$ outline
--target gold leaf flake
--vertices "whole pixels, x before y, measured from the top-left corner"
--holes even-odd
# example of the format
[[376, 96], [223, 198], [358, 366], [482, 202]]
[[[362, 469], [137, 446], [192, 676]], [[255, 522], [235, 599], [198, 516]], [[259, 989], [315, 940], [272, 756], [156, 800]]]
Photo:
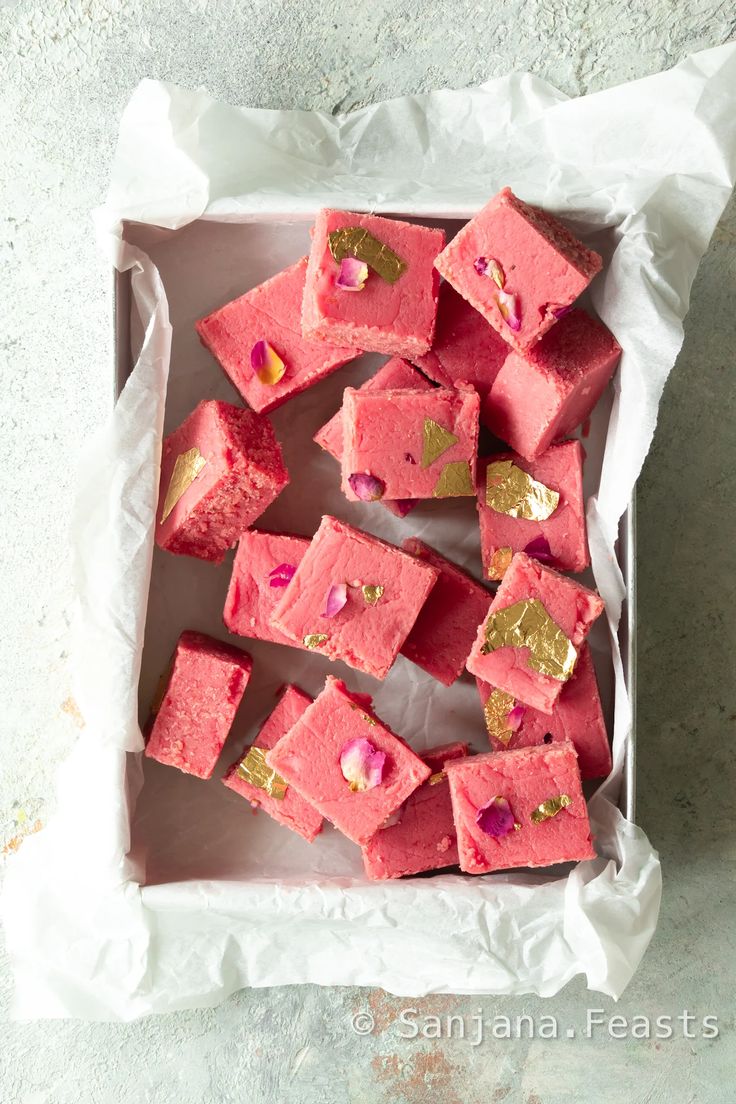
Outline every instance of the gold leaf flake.
[[562, 681], [569, 679], [573, 672], [578, 655], [572, 643], [553, 620], [539, 599], [525, 599], [489, 615], [485, 628], [486, 641], [481, 650], [485, 655], [502, 647], [526, 647], [530, 649], [528, 665], [531, 669]]
[[270, 796], [278, 800], [284, 800], [288, 787], [286, 782], [278, 773], [268, 766], [266, 759], [266, 749], [259, 747], [251, 746], [246, 755], [236, 769], [237, 775], [245, 781], [262, 790]]
[[387, 283], [394, 284], [403, 274], [409, 266], [397, 254], [363, 227], [344, 227], [330, 233], [328, 237], [329, 250], [338, 264], [345, 258], [351, 256], [367, 264]]
[[495, 550], [488, 564], [487, 573], [489, 580], [496, 581], [502, 580], [510, 564], [513, 557], [513, 550], [509, 547], [502, 547]]
[[515, 699], [511, 694], [499, 689], [494, 689], [485, 704], [484, 709], [485, 722], [489, 735], [495, 738], [507, 746], [514, 733], [508, 725], [508, 717], [515, 704]]
[[362, 713], [362, 718], [368, 725], [373, 726], [377, 725], [376, 719], [365, 713]]
[[432, 774], [431, 774], [426, 783], [431, 786], [435, 785], [445, 780], [446, 776], [446, 772], [443, 770], [441, 770]]
[[303, 642], [307, 648], [311, 649], [319, 647], [325, 643], [328, 638], [326, 634], [318, 633], [304, 635]]
[[445, 464], [433, 492], [433, 497], [439, 498], [465, 496], [474, 496], [475, 492], [469, 462], [464, 460]]
[[375, 606], [383, 595], [384, 593], [384, 587], [380, 585], [363, 585], [362, 590], [363, 598], [368, 605]]
[[509, 460], [491, 462], [486, 469], [486, 504], [497, 512], [515, 518], [537, 521], [547, 520], [558, 507], [560, 494], [536, 480]]
[[207, 463], [207, 462], [196, 446], [177, 456], [170, 479], [160, 520], [161, 524], [165, 521], [177, 503], [190, 486]]
[[458, 442], [458, 437], [432, 419], [427, 417], [423, 424], [423, 444], [421, 466], [424, 470], [433, 463], [443, 454]]
[[540, 804], [531, 814], [531, 821], [536, 824], [541, 823], [555, 816], [563, 809], [569, 806], [572, 802], [570, 797], [564, 793], [560, 795], [550, 798]]

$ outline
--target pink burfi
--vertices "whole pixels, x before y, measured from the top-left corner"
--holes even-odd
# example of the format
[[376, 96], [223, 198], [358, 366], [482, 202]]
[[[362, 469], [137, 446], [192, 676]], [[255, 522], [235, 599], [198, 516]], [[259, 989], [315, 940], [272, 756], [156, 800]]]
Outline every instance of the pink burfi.
[[293, 578], [273, 613], [272, 623], [291, 640], [381, 679], [387, 674], [438, 576], [437, 569], [390, 545], [326, 514], [322, 521]]
[[611, 755], [592, 658], [588, 644], [581, 647], [574, 673], [563, 689], [550, 715], [517, 702], [511, 695], [494, 687], [480, 679], [476, 680], [492, 748], [499, 752], [525, 747], [556, 743], [568, 740], [573, 743], [577, 752], [582, 779], [601, 778], [611, 771]]
[[522, 551], [560, 571], [580, 572], [589, 565], [583, 486], [583, 451], [580, 442], [571, 440], [552, 446], [535, 461], [528, 461], [512, 452], [496, 454], [478, 463], [478, 502], [483, 570], [488, 579], [497, 581], [502, 578], [513, 554]]
[[222, 780], [225, 785], [248, 800], [252, 806], [261, 808], [276, 821], [312, 842], [321, 831], [323, 818], [320, 813], [265, 763], [265, 753], [273, 748], [296, 723], [314, 700], [294, 685], [287, 685], [276, 707], [265, 721], [252, 745], [244, 750]]
[[561, 319], [541, 341], [524, 355], [511, 353], [498, 373], [484, 406], [483, 420], [488, 427], [518, 453], [532, 461], [546, 451], [553, 441], [570, 433], [586, 419], [604, 391], [616, 367], [621, 351], [617, 342], [604, 325], [581, 310], [575, 309]]
[[[439, 282], [433, 263], [446, 242], [444, 231], [378, 216], [326, 209], [318, 214], [314, 228], [303, 301], [302, 322], [305, 337], [358, 346], [364, 350], [411, 358], [427, 352], [433, 340]], [[367, 276], [361, 290], [347, 290], [339, 286], [344, 265], [335, 255], [367, 260]]]
[[[203, 344], [208, 348], [242, 396], [254, 410], [264, 413], [272, 410], [319, 381], [359, 354], [360, 350], [354, 347], [341, 347], [322, 341], [314, 342], [301, 335], [301, 308], [308, 259], [304, 258], [196, 323], [196, 329]], [[284, 365], [283, 375], [277, 380], [278, 373], [254, 368], [251, 354], [258, 342], [267, 342]]]
[[[324, 689], [288, 732], [267, 755], [267, 764], [273, 769], [326, 819], [357, 844], [363, 845], [431, 773], [431, 768], [373, 714], [369, 695], [351, 693], [340, 680], [328, 676]], [[354, 771], [356, 753], [363, 769], [357, 775]]]
[[239, 635], [294, 646], [294, 641], [288, 638], [271, 624], [272, 614], [309, 546], [309, 538], [288, 534], [254, 530], [247, 530], [240, 539], [234, 560], [231, 579], [223, 613], [224, 623], [230, 631]]
[[430, 749], [422, 753], [422, 758], [432, 771], [431, 777], [409, 796], [391, 820], [389, 825], [378, 830], [362, 848], [365, 871], [368, 877], [374, 879], [396, 878], [457, 865], [458, 861], [457, 841], [448, 782], [444, 770], [445, 762], [467, 756], [467, 744], [458, 742]]
[[431, 350], [414, 361], [429, 378], [444, 387], [452, 388], [463, 381], [471, 384], [481, 397], [485, 399], [511, 348], [478, 311], [459, 295], [449, 283], [443, 282], [440, 288], [435, 336]]
[[595, 620], [603, 611], [605, 605], [596, 593], [542, 565], [524, 553], [516, 553], [497, 591], [486, 620], [482, 623], [466, 665], [471, 673], [544, 713], [551, 713], [565, 684], [574, 670], [579, 650]]
[[152, 708], [154, 716], [145, 752], [148, 757], [203, 779], [211, 776], [248, 683], [252, 668], [251, 656], [239, 649], [197, 632], [185, 631], [179, 639], [161, 698]]
[[502, 755], [489, 753], [447, 763], [446, 770], [449, 781], [461, 869], [467, 873], [478, 874], [517, 867], [541, 867], [563, 862], [586, 860], [595, 857], [575, 749], [570, 742], [545, 747], [523, 748]]
[[446, 686], [451, 685], [461, 674], [477, 633], [478, 626], [486, 616], [492, 598], [491, 594], [456, 565], [416, 538], [408, 538], [402, 544], [403, 549], [438, 569], [439, 576], [401, 650], [402, 654]]
[[456, 390], [440, 388], [427, 392], [404, 390], [363, 392], [348, 388], [344, 391], [344, 448], [342, 462], [342, 483], [344, 494], [353, 501], [365, 497], [364, 483], [367, 479], [376, 489], [373, 493], [391, 499], [450, 497], [474, 494], [478, 428], [479, 397], [471, 387]]
[[226, 551], [236, 543], [240, 534], [260, 516], [290, 481], [271, 423], [251, 411], [215, 400], [201, 402], [187, 419], [163, 442], [159, 498], [155, 539], [160, 547], [176, 554], [189, 555], [216, 563], [221, 562]]
[[[432, 386], [426, 378], [406, 361], [395, 356], [389, 360], [370, 378], [358, 389], [363, 392], [377, 390], [410, 389], [424, 391], [431, 390]], [[341, 463], [344, 443], [343, 422], [343, 413], [342, 408], [314, 435], [314, 441]], [[413, 500], [406, 499], [400, 500], [382, 499], [382, 505], [399, 517], [405, 517], [415, 504]]]
[[602, 267], [602, 258], [575, 238], [565, 226], [551, 215], [520, 200], [505, 188], [462, 228], [436, 260], [437, 271], [471, 304], [477, 309], [506, 341], [519, 350], [526, 350], [554, 325], [561, 312], [575, 301]]

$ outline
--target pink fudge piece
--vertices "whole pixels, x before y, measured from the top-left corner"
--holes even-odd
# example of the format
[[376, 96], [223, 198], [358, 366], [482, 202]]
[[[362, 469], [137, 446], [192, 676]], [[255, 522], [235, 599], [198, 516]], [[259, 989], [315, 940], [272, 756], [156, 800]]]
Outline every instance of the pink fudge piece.
[[220, 564], [226, 551], [235, 544], [242, 532], [265, 511], [290, 481], [270, 420], [222, 401], [202, 401], [187, 419], [163, 442], [159, 498], [155, 539], [160, 547], [172, 553], [193, 556]]
[[[243, 397], [254, 410], [263, 413], [273, 410], [327, 376], [360, 353], [356, 347], [339, 347], [323, 341], [311, 341], [301, 335], [301, 307], [308, 259], [303, 259], [197, 322], [196, 328], [202, 342], [215, 358]], [[258, 341], [267, 341], [285, 364], [284, 376], [274, 384], [262, 382], [251, 363], [251, 352]]]
[[439, 388], [426, 392], [403, 390], [364, 392], [346, 388], [343, 401], [345, 439], [342, 463], [342, 487], [347, 498], [354, 501], [362, 497], [361, 480], [367, 475], [378, 481], [378, 490], [389, 499], [421, 499], [474, 494], [478, 428], [479, 397], [471, 387], [460, 390]]
[[577, 308], [562, 318], [546, 336], [524, 356], [511, 352], [498, 374], [484, 405], [483, 420], [493, 433], [509, 444], [516, 452], [530, 460], [535, 459], [547, 450], [553, 441], [570, 433], [586, 419], [603, 393], [616, 367], [622, 349], [604, 325]]
[[[435, 259], [446, 243], [444, 231], [373, 215], [325, 209], [317, 215], [313, 234], [302, 311], [302, 324], [305, 337], [355, 345], [364, 350], [411, 358], [426, 353], [432, 343], [437, 305], [439, 278], [433, 266]], [[346, 291], [335, 285], [341, 270], [329, 249], [329, 235], [335, 231], [350, 227], [362, 228], [395, 253], [407, 265], [405, 270], [392, 284], [369, 266], [367, 279], [361, 291]]]
[[232, 574], [222, 618], [229, 631], [242, 636], [294, 646], [294, 641], [288, 638], [270, 623], [273, 611], [285, 592], [290, 576], [301, 561], [310, 543], [309, 538], [294, 535], [255, 530], [248, 530], [241, 536], [234, 560]]
[[[612, 760], [594, 667], [589, 647], [585, 643], [581, 648], [575, 671], [563, 689], [550, 715], [542, 713], [528, 706], [520, 705], [515, 699], [480, 679], [476, 679], [481, 702], [485, 711], [487, 728], [492, 748], [499, 753], [519, 748], [570, 741], [576, 747], [582, 779], [604, 778], [611, 770]], [[516, 713], [509, 718], [512, 709]]]
[[449, 283], [443, 282], [440, 288], [436, 328], [433, 344], [429, 352], [413, 360], [424, 373], [441, 386], [452, 388], [463, 381], [472, 385], [481, 397], [485, 399], [511, 348], [479, 312], [457, 293]]
[[[575, 749], [570, 742], [545, 747], [523, 748], [501, 755], [489, 753], [449, 762], [446, 767], [457, 834], [460, 867], [465, 873], [477, 874], [517, 867], [541, 867], [563, 862], [586, 860], [595, 857]], [[499, 797], [508, 805], [502, 807], [508, 819], [495, 819], [497, 835], [485, 830], [477, 821], [479, 811]], [[544, 816], [541, 806], [560, 797], [567, 799], [556, 815]]]
[[[573, 662], [593, 623], [604, 610], [604, 602], [593, 591], [539, 563], [523, 553], [516, 553], [493, 599], [487, 618], [480, 628], [466, 665], [471, 673], [543, 713], [551, 713], [569, 676], [565, 671]], [[499, 638], [503, 638], [505, 626], [518, 622], [525, 602], [534, 601], [531, 621], [544, 616], [552, 621], [537, 634], [535, 650], [524, 644], [503, 644], [495, 640], [495, 650], [488, 652], [488, 635], [495, 628]], [[568, 642], [561, 641], [559, 664], [552, 665], [561, 673], [554, 676], [533, 668], [530, 663], [542, 661], [547, 664], [558, 654], [549, 647], [550, 637], [560, 629]], [[515, 606], [514, 613], [501, 617], [501, 611]]]
[[[432, 386], [422, 374], [401, 358], [395, 357], [389, 360], [369, 379], [358, 389], [362, 391], [405, 389], [410, 389], [424, 391], [431, 390]], [[314, 441], [341, 463], [344, 442], [343, 425], [343, 413], [342, 408], [314, 435]], [[382, 499], [382, 505], [398, 517], [405, 517], [415, 505], [415, 501], [409, 499], [397, 500]]]
[[[261, 808], [276, 821], [312, 842], [321, 831], [323, 817], [293, 787], [288, 786], [283, 797], [272, 796], [267, 790], [247, 780], [237, 771], [241, 765], [246, 774], [250, 773], [247, 755], [251, 748], [246, 748], [223, 778], [223, 784], [248, 800], [252, 806]], [[314, 700], [295, 686], [287, 684], [277, 705], [264, 723], [251, 747], [267, 750], [272, 749], [296, 723]]]
[[602, 267], [601, 257], [587, 248], [560, 222], [551, 215], [520, 200], [505, 187], [463, 227], [435, 261], [438, 271], [494, 328], [509, 344], [521, 351], [529, 348], [554, 325], [560, 312], [574, 302]]
[[[590, 564], [583, 492], [583, 450], [580, 442], [571, 440], [552, 446], [535, 461], [528, 461], [512, 452], [499, 453], [478, 462], [478, 502], [483, 570], [487, 578], [498, 581], [502, 578], [514, 552], [524, 551], [559, 571], [581, 572]], [[510, 463], [548, 489], [559, 494], [559, 501], [550, 516], [540, 521], [510, 515], [486, 504], [489, 496], [493, 499], [494, 489], [487, 489], [487, 465]], [[494, 468], [490, 477], [501, 482], [501, 488], [513, 482], [513, 470], [508, 477], [502, 469]], [[510, 504], [513, 496], [510, 492], [507, 501], [497, 503], [518, 513], [526, 510], [523, 504]]]
[[197, 632], [185, 631], [180, 637], [173, 657], [160, 704], [152, 706], [154, 717], [145, 751], [146, 756], [203, 779], [211, 777], [250, 677], [252, 666], [251, 657], [240, 649]]
[[376, 832], [362, 849], [364, 865], [367, 876], [372, 879], [396, 878], [457, 865], [459, 861], [449, 786], [444, 770], [445, 763], [466, 756], [468, 747], [466, 743], [455, 742], [422, 752], [422, 758], [432, 771], [431, 777], [409, 796], [395, 815], [397, 820]]
[[[329, 516], [325, 515], [291, 582], [273, 613], [272, 623], [290, 639], [381, 679], [386, 676], [438, 576], [438, 570], [395, 547]], [[345, 584], [345, 605], [331, 616], [326, 616], [327, 600], [334, 587], [341, 588]]]
[[492, 598], [491, 594], [456, 565], [416, 538], [408, 538], [403, 543], [404, 550], [429, 563], [439, 571], [439, 576], [401, 650], [402, 655], [423, 669], [444, 685], [449, 686], [460, 677], [477, 633], [478, 626], [486, 617]]
[[[291, 729], [267, 755], [267, 763], [292, 786], [323, 816], [355, 843], [364, 845], [384, 822], [431, 773], [431, 769], [397, 736], [374, 715], [369, 695], [351, 693], [340, 680], [328, 676], [324, 689]], [[385, 754], [381, 780], [370, 788], [353, 790], [341, 767], [341, 756], [346, 744], [354, 740], [369, 741], [372, 751]]]

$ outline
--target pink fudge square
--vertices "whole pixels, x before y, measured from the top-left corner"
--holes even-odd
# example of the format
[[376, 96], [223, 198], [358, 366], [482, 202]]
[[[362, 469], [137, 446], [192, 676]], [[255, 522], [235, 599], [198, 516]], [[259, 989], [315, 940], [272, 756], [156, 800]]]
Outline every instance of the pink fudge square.
[[[432, 390], [432, 386], [426, 378], [406, 361], [395, 356], [389, 360], [369, 379], [359, 388], [361, 392], [379, 390], [408, 389], [424, 391]], [[341, 463], [344, 443], [343, 424], [343, 413], [342, 408], [314, 435], [314, 441]], [[405, 517], [416, 504], [410, 499], [396, 500], [383, 499], [381, 504], [398, 517]]]
[[[267, 763], [292, 786], [324, 817], [355, 843], [364, 845], [384, 822], [431, 773], [431, 769], [407, 745], [376, 717], [372, 710], [370, 697], [362, 694], [352, 694], [340, 680], [328, 676], [324, 689], [290, 730], [267, 755]], [[348, 741], [367, 738], [375, 751], [383, 752], [386, 758], [380, 783], [366, 790], [352, 790], [341, 769], [341, 754]]]
[[342, 463], [342, 487], [347, 498], [354, 501], [361, 497], [359, 480], [367, 474], [383, 485], [383, 495], [390, 499], [418, 499], [449, 497], [474, 494], [478, 430], [479, 397], [471, 387], [460, 390], [438, 388], [428, 392], [402, 390], [365, 392], [347, 388], [344, 393], [344, 447]]
[[[535, 601], [535, 613], [545, 615], [552, 621], [551, 631], [561, 630], [574, 651], [578, 652], [595, 620], [603, 612], [604, 604], [598, 595], [584, 586], [553, 571], [523, 553], [516, 553], [497, 591], [486, 620], [481, 626], [466, 665], [471, 673], [516, 698], [521, 702], [550, 715], [567, 680], [563, 673], [558, 677], [533, 669], [534, 653], [528, 645], [497, 645], [493, 651], [487, 652], [487, 634], [495, 627], [502, 628], [506, 622], [518, 620], [513, 615], [499, 616], [506, 608], [515, 607], [515, 613], [521, 615], [521, 603]], [[564, 661], [567, 657], [563, 655], [559, 670], [564, 672]], [[546, 661], [550, 657], [547, 652], [541, 653]]]
[[[519, 749], [502, 755], [489, 753], [449, 762], [446, 767], [450, 788], [461, 869], [467, 873], [478, 874], [518, 867], [541, 867], [563, 862], [587, 860], [595, 856], [575, 748], [568, 742], [554, 745]], [[502, 798], [508, 804], [513, 822], [519, 826], [497, 836], [484, 831], [477, 822], [478, 812], [495, 799]], [[543, 804], [560, 797], [570, 800], [554, 815], [539, 819]]]
[[215, 563], [221, 562], [226, 551], [235, 544], [241, 533], [266, 510], [290, 480], [271, 423], [253, 412], [219, 401], [205, 401], [163, 442], [159, 498], [155, 539], [161, 548], [177, 554], [194, 556]]
[[[252, 777], [248, 759], [250, 748], [246, 748], [222, 779], [223, 784], [248, 800], [252, 806], [261, 808], [276, 821], [312, 842], [321, 831], [323, 817], [293, 787], [288, 786], [283, 797], [272, 796], [266, 789], [247, 780], [239, 770]], [[296, 723], [314, 700], [294, 685], [286, 685], [278, 704], [263, 724], [251, 747], [271, 750]]]
[[[552, 446], [535, 461], [528, 461], [512, 452], [499, 453], [478, 462], [478, 502], [483, 570], [487, 578], [499, 582], [514, 552], [524, 551], [559, 571], [581, 572], [590, 564], [583, 493], [583, 450], [579, 441], [573, 440]], [[537, 520], [509, 514], [486, 504], [489, 494], [492, 501], [517, 513], [532, 512], [534, 507], [528, 509], [522, 501], [511, 502], [514, 496], [510, 491], [504, 502], [494, 498], [494, 480], [502, 488], [513, 486], [514, 472], [507, 464], [528, 474], [533, 480], [559, 495], [559, 501], [548, 518]], [[487, 470], [490, 465], [497, 465], [491, 468], [491, 489], [487, 488]], [[549, 506], [542, 509], [537, 505], [536, 512], [545, 514]]]
[[[393, 546], [329, 516], [325, 515], [291, 582], [273, 613], [272, 623], [291, 640], [381, 679], [386, 676], [438, 576], [438, 570]], [[328, 595], [333, 587], [346, 584], [346, 605], [332, 616], [325, 616]], [[383, 588], [381, 592], [370, 590], [363, 588]]]
[[398, 819], [388, 826], [378, 830], [362, 848], [365, 874], [372, 879], [396, 878], [457, 865], [459, 860], [449, 787], [444, 771], [444, 763], [467, 756], [467, 744], [457, 742], [430, 749], [422, 753], [423, 760], [432, 770], [431, 777], [409, 796], [395, 815]]
[[[313, 234], [302, 311], [302, 324], [305, 337], [360, 346], [362, 350], [410, 358], [426, 353], [432, 343], [437, 305], [439, 278], [433, 266], [435, 260], [445, 243], [444, 231], [377, 216], [325, 209], [317, 215]], [[408, 266], [398, 279], [390, 283], [370, 267], [368, 277], [361, 291], [345, 291], [335, 285], [341, 269], [330, 251], [329, 236], [334, 231], [353, 227], [364, 229], [395, 253]]]
[[151, 707], [154, 717], [145, 751], [147, 757], [203, 779], [211, 777], [250, 677], [252, 666], [251, 657], [240, 649], [197, 632], [185, 631], [179, 639], [168, 673], [164, 675], [165, 685], [160, 703]]
[[309, 538], [288, 534], [267, 532], [253, 529], [242, 533], [234, 560], [232, 574], [222, 618], [229, 631], [242, 636], [294, 646], [294, 641], [286, 637], [271, 624], [272, 613], [285, 591], [291, 569], [295, 571], [310, 543]]
[[477, 633], [478, 626], [486, 617], [492, 598], [491, 594], [456, 565], [439, 554], [430, 546], [415, 538], [408, 538], [403, 543], [404, 550], [437, 568], [439, 576], [401, 650], [402, 655], [423, 669], [444, 685], [449, 686], [461, 675]]
[[547, 450], [553, 441], [570, 433], [586, 419], [603, 393], [615, 369], [621, 352], [620, 347], [605, 326], [577, 308], [562, 318], [544, 338], [525, 355], [511, 353], [499, 372], [484, 405], [483, 421], [492, 431], [522, 456], [533, 461]]
[[[308, 259], [303, 259], [197, 322], [196, 329], [202, 342], [215, 358], [243, 397], [254, 410], [263, 413], [273, 410], [327, 376], [360, 353], [359, 348], [335, 346], [324, 341], [315, 342], [303, 337], [301, 331], [301, 308]], [[251, 350], [261, 340], [267, 341], [286, 365], [282, 380], [272, 384], [261, 382], [251, 363]]]
[[452, 388], [462, 381], [471, 384], [483, 399], [487, 396], [494, 381], [511, 350], [507, 343], [476, 309], [472, 306], [445, 281], [440, 288], [435, 336], [430, 352], [413, 360], [424, 373], [441, 386]]
[[[463, 227], [435, 261], [438, 271], [472, 306], [476, 308], [509, 344], [522, 351], [530, 347], [555, 324], [559, 312], [575, 301], [602, 267], [602, 258], [575, 238], [565, 226], [551, 215], [520, 200], [505, 187]], [[501, 309], [505, 296], [516, 298], [516, 308], [506, 320]], [[496, 274], [503, 287], [502, 291], [489, 266], [484, 273], [485, 262], [492, 262], [499, 266]]]
[[[604, 778], [610, 772], [612, 764], [611, 755], [592, 658], [588, 644], [581, 647], [575, 671], [563, 689], [550, 715], [543, 713], [524, 705], [480, 679], [476, 680], [492, 748], [499, 753], [519, 748], [570, 741], [576, 748], [582, 779]], [[516, 716], [508, 718], [513, 709]]]

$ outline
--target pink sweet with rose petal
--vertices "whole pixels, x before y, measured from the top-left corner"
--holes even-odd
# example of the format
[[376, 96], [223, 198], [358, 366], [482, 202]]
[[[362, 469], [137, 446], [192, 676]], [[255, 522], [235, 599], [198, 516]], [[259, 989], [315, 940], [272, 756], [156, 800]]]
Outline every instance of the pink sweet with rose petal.
[[298, 647], [304, 645], [287, 637], [271, 624], [272, 613], [291, 583], [294, 574], [310, 543], [308, 538], [287, 534], [251, 529], [241, 535], [234, 561], [230, 583], [223, 613], [223, 620], [229, 631], [242, 636]]

